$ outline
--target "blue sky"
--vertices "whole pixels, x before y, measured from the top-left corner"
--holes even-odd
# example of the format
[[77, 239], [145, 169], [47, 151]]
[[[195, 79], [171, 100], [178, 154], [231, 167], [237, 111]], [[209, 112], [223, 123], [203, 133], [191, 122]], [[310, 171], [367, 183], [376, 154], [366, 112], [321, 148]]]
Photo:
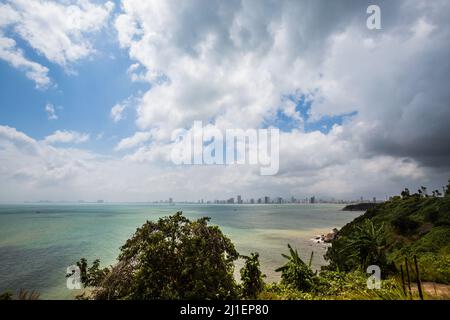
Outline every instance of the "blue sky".
[[[110, 113], [112, 106], [125, 100], [131, 96], [138, 97], [141, 92], [149, 89], [149, 85], [142, 82], [132, 82], [126, 71], [132, 63], [129, 58], [126, 50], [120, 49], [115, 38], [115, 32], [103, 32], [95, 37], [95, 48], [97, 52], [91, 57], [72, 64], [68, 70], [48, 60], [38, 53], [19, 37], [13, 36], [27, 58], [46, 66], [50, 69], [49, 75], [54, 83], [51, 87], [43, 89], [37, 89], [34, 82], [26, 77], [23, 71], [13, 67], [7, 62], [0, 60], [0, 99], [1, 103], [0, 114], [1, 124], [14, 127], [37, 139], [42, 139], [57, 130], [72, 130], [89, 133], [93, 136], [85, 146], [99, 152], [111, 151], [112, 147], [123, 137], [133, 134], [135, 127], [135, 114], [132, 107], [125, 110], [124, 115], [124, 120], [116, 123], [111, 120]], [[50, 120], [45, 110], [46, 104], [52, 104], [55, 108], [58, 119]], [[96, 136], [103, 133], [103, 139], [97, 141]]]
[[345, 121], [349, 121], [353, 117], [357, 115], [357, 111], [335, 115], [324, 115], [320, 116], [315, 119], [312, 119], [311, 114], [311, 109], [315, 99], [307, 98], [304, 94], [297, 97], [294, 95], [287, 95], [285, 99], [289, 100], [295, 104], [295, 110], [298, 114], [298, 118], [295, 118], [286, 114], [283, 110], [278, 110], [274, 118], [265, 123], [264, 127], [274, 126], [285, 132], [289, 132], [293, 130], [302, 130], [305, 132], [310, 132], [319, 131], [325, 134], [328, 134], [335, 124], [341, 126]]

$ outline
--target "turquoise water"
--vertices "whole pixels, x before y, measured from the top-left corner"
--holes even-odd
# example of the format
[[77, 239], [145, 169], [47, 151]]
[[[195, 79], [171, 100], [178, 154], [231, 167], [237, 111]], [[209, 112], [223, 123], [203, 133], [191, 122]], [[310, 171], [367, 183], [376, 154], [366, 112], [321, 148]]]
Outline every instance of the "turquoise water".
[[[262, 270], [267, 276], [267, 281], [276, 281], [280, 276], [273, 270], [284, 263], [280, 253], [285, 252], [289, 243], [298, 249], [301, 255], [305, 260], [309, 259], [311, 251], [315, 251], [313, 267], [318, 268], [326, 262], [322, 258], [327, 246], [310, 241], [314, 236], [328, 232], [335, 227], [342, 227], [360, 213], [341, 211], [343, 205], [324, 204], [306, 205], [199, 205], [187, 204], [179, 205], [125, 204], [17, 204], [13, 205], [0, 205], [0, 293], [8, 290], [16, 292], [21, 288], [40, 291], [42, 299], [69, 299], [79, 292], [67, 289], [65, 275], [67, 267], [85, 256], [90, 261], [96, 258], [101, 259], [103, 265], [113, 264], [119, 252], [120, 246], [147, 220], [153, 220], [177, 211], [182, 211], [190, 218], [209, 216], [212, 224], [219, 225], [224, 233], [229, 236], [241, 254], [257, 251], [260, 253]], [[236, 265], [236, 275], [243, 262], [238, 261]]]

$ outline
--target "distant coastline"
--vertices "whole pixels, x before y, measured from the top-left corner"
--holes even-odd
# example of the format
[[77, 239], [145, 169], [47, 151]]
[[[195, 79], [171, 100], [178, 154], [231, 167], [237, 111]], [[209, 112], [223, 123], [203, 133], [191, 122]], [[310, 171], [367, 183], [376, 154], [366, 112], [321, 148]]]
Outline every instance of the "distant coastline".
[[346, 206], [341, 210], [346, 211], [365, 211], [372, 208], [376, 207], [377, 203], [359, 203], [357, 204], [351, 204]]

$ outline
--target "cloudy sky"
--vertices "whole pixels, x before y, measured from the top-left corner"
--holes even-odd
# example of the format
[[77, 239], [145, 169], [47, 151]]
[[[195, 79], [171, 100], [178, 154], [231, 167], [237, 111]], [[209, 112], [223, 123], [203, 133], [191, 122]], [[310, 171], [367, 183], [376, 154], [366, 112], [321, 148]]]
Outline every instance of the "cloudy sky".
[[[379, 197], [397, 194], [406, 186], [414, 190], [421, 185], [440, 189], [450, 176], [450, 2], [445, 0], [367, 1], [306, 1], [185, 0], [181, 1], [1, 0], [0, 9], [0, 201], [67, 200], [147, 201], [171, 198], [176, 200], [221, 199], [242, 194], [244, 198], [268, 196], [298, 197], [315, 196], [349, 199]], [[280, 170], [276, 176], [261, 176], [256, 166], [177, 166], [170, 161], [171, 133], [178, 128], [190, 129], [196, 119], [220, 129], [276, 127], [280, 129]], [[366, 9], [371, 3], [381, 7], [382, 30], [368, 30]]]

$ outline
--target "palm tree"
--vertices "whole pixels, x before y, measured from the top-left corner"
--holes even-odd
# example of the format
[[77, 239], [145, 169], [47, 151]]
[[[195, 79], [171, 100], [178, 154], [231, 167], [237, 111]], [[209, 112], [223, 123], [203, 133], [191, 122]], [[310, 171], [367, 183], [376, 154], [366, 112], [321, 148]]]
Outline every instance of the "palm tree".
[[348, 242], [342, 251], [350, 252], [350, 256], [358, 258], [362, 269], [365, 270], [369, 265], [374, 264], [381, 266], [386, 263], [385, 251], [386, 243], [384, 228], [384, 224], [382, 224], [377, 228], [371, 220], [367, 219], [362, 226], [357, 226], [355, 234]]
[[313, 286], [314, 274], [310, 267], [301, 259], [299, 255], [297, 250], [292, 248], [290, 244], [288, 244], [289, 252], [290, 255], [282, 254], [283, 257], [287, 259], [287, 261], [284, 265], [280, 267], [275, 270], [277, 272], [281, 272], [282, 283], [287, 285], [292, 286], [297, 289], [303, 291], [309, 291]]

